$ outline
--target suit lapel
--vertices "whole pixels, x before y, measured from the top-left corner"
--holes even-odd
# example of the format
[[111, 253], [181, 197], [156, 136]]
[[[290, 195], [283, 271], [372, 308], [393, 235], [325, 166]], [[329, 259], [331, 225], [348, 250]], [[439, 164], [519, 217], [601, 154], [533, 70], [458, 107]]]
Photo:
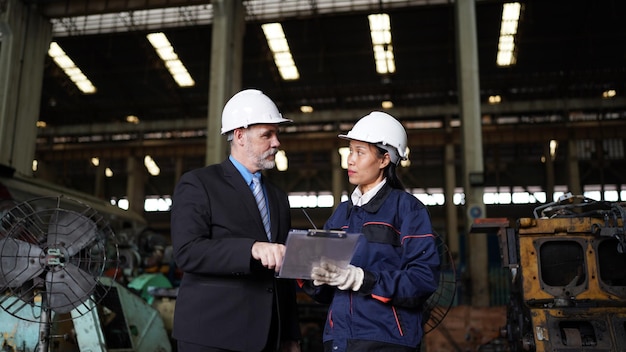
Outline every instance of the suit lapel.
[[[258, 231], [255, 231], [260, 235], [254, 235], [254, 238], [260, 240], [267, 240], [267, 238], [260, 213], [255, 199], [250, 188], [246, 183], [243, 177], [228, 158], [221, 163], [225, 180], [231, 185], [235, 193], [239, 197], [246, 214], [254, 219], [258, 226]], [[274, 232], [273, 220], [271, 217], [272, 233]], [[272, 207], [270, 209], [270, 215], [274, 212]], [[269, 202], [271, 205], [273, 202]]]

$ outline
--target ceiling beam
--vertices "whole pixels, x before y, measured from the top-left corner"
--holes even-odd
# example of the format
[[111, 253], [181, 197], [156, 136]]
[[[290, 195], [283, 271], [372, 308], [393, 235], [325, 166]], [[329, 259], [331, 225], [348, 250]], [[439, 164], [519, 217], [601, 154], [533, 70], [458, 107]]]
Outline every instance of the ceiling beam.
[[[202, 157], [206, 154], [205, 138], [193, 139], [169, 139], [134, 141], [120, 141], [96, 143], [39, 144], [36, 151], [37, 157], [47, 161], [56, 160], [64, 160], [89, 159], [95, 154], [112, 158], [123, 158], [133, 155], [140, 155], [149, 154], [155, 157], [181, 157], [185, 158]], [[504, 145], [542, 143], [552, 140], [563, 141], [570, 140], [601, 139], [622, 139], [626, 124], [625, 120], [614, 120], [612, 121], [602, 121], [580, 122], [566, 125], [560, 124], [495, 125], [483, 126], [482, 132], [483, 144], [488, 145]], [[345, 144], [337, 137], [338, 131], [320, 133], [282, 134], [280, 138], [281, 142], [281, 148], [291, 153], [331, 151]], [[408, 144], [410, 148], [442, 147], [447, 143], [460, 144], [460, 135], [458, 127], [447, 132], [443, 129], [421, 130], [408, 130]]]
[[104, 1], [84, 0], [78, 1], [72, 0], [57, 1], [53, 0], [38, 5], [41, 13], [44, 17], [51, 18], [59, 18], [121, 12], [128, 12], [141, 10], [199, 5], [205, 5], [211, 2], [207, 0], [108, 0]]
[[[509, 116], [525, 114], [567, 114], [580, 111], [602, 112], [611, 111], [623, 112], [626, 108], [626, 97], [617, 97], [612, 99], [571, 99], [539, 100], [516, 102], [506, 102], [496, 105], [482, 104], [480, 112], [484, 115]], [[145, 121], [138, 124], [122, 123], [113, 124], [109, 123], [101, 123], [48, 127], [39, 129], [38, 136], [44, 137], [61, 136], [84, 136], [105, 134], [132, 133], [142, 134], [147, 132], [162, 131], [185, 131], [206, 129], [206, 118], [198, 119], [182, 119], [159, 121]], [[292, 119], [295, 124], [303, 124], [349, 122], [351, 123], [368, 114], [371, 110], [359, 109], [350, 110], [330, 110], [307, 113], [290, 114], [286, 117]], [[432, 106], [392, 108], [386, 111], [400, 120], [419, 119], [436, 119], [448, 116], [458, 116], [459, 110], [458, 105], [436, 105]]]
[[[324, 14], [353, 13], [357, 11], [367, 12], [419, 6], [450, 5], [450, 0], [386, 0], [384, 4], [376, 2], [366, 2], [359, 0], [344, 0], [340, 1], [334, 0], [299, 1], [291, 0], [287, 2], [283, 0], [247, 0], [243, 3], [249, 10], [249, 17], [257, 19], [275, 19], [293, 17], [319, 16]], [[134, 11], [198, 5], [211, 5], [211, 0], [50, 0], [44, 1], [24, 0], [25, 3], [36, 3], [43, 16], [50, 18], [58, 18]]]

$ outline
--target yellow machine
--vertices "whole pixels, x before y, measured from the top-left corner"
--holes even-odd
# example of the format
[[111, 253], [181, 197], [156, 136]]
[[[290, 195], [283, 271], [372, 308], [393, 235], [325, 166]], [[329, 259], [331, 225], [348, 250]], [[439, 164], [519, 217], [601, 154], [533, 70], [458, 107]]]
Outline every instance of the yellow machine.
[[595, 201], [584, 197], [567, 194], [555, 202], [536, 208], [534, 218], [523, 218], [513, 221], [506, 219], [477, 219], [472, 228], [472, 232], [497, 233], [503, 267], [509, 268], [511, 283], [510, 301], [507, 311], [507, 323], [503, 330], [511, 351], [547, 351], [558, 352], [581, 351], [625, 351], [626, 344], [626, 204]]

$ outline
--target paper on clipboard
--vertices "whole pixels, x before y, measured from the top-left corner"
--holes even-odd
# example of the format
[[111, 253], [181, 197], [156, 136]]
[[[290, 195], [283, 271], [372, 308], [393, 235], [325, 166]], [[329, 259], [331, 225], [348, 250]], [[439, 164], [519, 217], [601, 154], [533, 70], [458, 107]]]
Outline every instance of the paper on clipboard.
[[342, 231], [302, 230], [291, 230], [286, 241], [286, 250], [282, 266], [278, 276], [280, 278], [286, 278], [311, 279], [311, 272], [313, 267], [318, 265], [322, 259], [333, 263], [341, 267], [347, 267], [351, 260], [360, 234], [356, 233], [346, 233]]

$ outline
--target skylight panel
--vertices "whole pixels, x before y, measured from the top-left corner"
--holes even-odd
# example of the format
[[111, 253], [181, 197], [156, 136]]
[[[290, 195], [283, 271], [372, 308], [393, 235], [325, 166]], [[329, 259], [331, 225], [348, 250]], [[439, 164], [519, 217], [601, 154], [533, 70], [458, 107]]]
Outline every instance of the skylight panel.
[[380, 74], [394, 73], [396, 68], [393, 50], [389, 14], [373, 14], [368, 16], [375, 63], [377, 72]]
[[76, 86], [85, 94], [92, 94], [96, 92], [96, 88], [92, 83], [75, 64], [73, 61], [56, 42], [51, 42], [49, 49], [48, 54], [53, 60], [65, 73]]
[[279, 23], [267, 23], [262, 25], [262, 29], [266, 38], [269, 47], [273, 54], [274, 61], [283, 80], [295, 80], [299, 79], [299, 73], [292, 55], [281, 24]]
[[147, 38], [157, 52], [157, 53], [176, 82], [181, 87], [187, 87], [194, 86], [195, 82], [184, 65], [175, 52], [174, 49], [164, 33], [160, 32], [147, 34]]
[[515, 64], [516, 60], [515, 39], [517, 32], [519, 19], [521, 11], [521, 4], [516, 2], [514, 3], [505, 3], [503, 7], [500, 34], [498, 47], [497, 60], [497, 64], [500, 66], [509, 66]]

